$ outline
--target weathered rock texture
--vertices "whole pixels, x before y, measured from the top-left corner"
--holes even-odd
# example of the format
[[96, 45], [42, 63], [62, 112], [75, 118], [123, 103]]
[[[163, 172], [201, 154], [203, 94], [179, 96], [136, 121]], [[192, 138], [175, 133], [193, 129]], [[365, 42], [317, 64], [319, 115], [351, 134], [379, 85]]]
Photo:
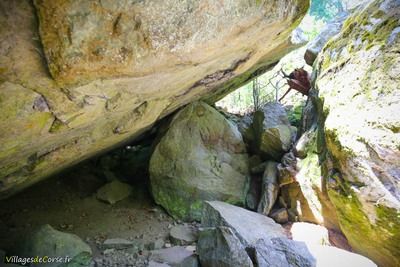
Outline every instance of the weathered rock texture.
[[260, 71], [267, 69], [295, 46], [289, 40], [289, 36], [308, 8], [308, 0], [230, 1], [176, 1], [172, 0], [134, 1], [60, 1], [49, 0], [29, 2], [5, 0], [0, 3], [1, 50], [0, 54], [0, 190], [2, 198], [34, 183], [55, 172], [137, 136], [157, 120], [189, 102], [201, 98], [215, 100], [249, 79]]
[[284, 153], [290, 149], [293, 139], [294, 132], [291, 126], [285, 109], [280, 103], [270, 102], [265, 105], [259, 110], [254, 113], [251, 128], [245, 132], [252, 131], [254, 138], [253, 147], [255, 152], [266, 158], [276, 160], [280, 160]]
[[204, 200], [218, 200], [243, 205], [248, 188], [249, 174], [248, 156], [240, 133], [237, 127], [212, 107], [202, 102], [196, 102], [187, 106], [175, 115], [166, 134], [161, 139], [154, 151], [150, 161], [150, 173], [151, 191], [156, 202], [162, 206], [174, 217], [186, 220], [200, 220], [201, 213]]
[[205, 201], [201, 222], [203, 227], [214, 227], [225, 226], [233, 229], [235, 234], [246, 247], [254, 246], [258, 239], [268, 240], [277, 237], [284, 237], [286, 236], [283, 228], [268, 217], [230, 204], [218, 201]]
[[92, 258], [92, 251], [90, 247], [77, 236], [73, 234], [61, 232], [56, 230], [49, 225], [43, 225], [34, 233], [26, 241], [22, 252], [24, 257], [38, 257], [59, 258], [64, 259], [69, 256], [69, 262], [43, 262], [34, 265], [42, 267], [47, 266], [53, 267], [70, 266], [89, 266]]
[[[318, 133], [317, 118], [314, 116], [307, 127], [309, 127], [299, 139], [291, 152], [284, 155], [282, 162], [278, 166], [281, 189], [281, 198], [289, 212], [290, 220], [310, 222], [318, 224], [322, 224], [331, 229], [339, 230], [336, 213], [332, 204], [326, 191], [326, 183], [321, 173], [321, 166], [319, 156], [322, 148], [321, 137]], [[309, 118], [308, 109], [315, 113], [314, 109], [307, 108], [302, 119], [306, 122]], [[308, 101], [307, 106], [313, 105], [311, 101]]]
[[[372, 261], [362, 256], [345, 251], [341, 249], [320, 244], [321, 236], [320, 232], [309, 228], [307, 234], [313, 237], [316, 233], [317, 238], [304, 237], [304, 233], [294, 236], [301, 241], [295, 241], [287, 238], [281, 226], [273, 222], [268, 217], [225, 203], [217, 201], [208, 201], [204, 206], [202, 221], [202, 227], [210, 227], [199, 236], [198, 247], [198, 252], [202, 266], [226, 266], [230, 267], [239, 266], [249, 266], [247, 262], [247, 258], [243, 253], [243, 247], [252, 260], [255, 266], [265, 267], [274, 266], [310, 266], [308, 267], [344, 266], [348, 267], [355, 266], [366, 266], [377, 267]], [[232, 257], [226, 257], [232, 253]]]
[[315, 258], [311, 255], [305, 243], [291, 240], [284, 238], [273, 238], [270, 240], [264, 240], [262, 239], [258, 240], [255, 246], [256, 256], [256, 266], [262, 267], [277, 266], [284, 266], [293, 267], [297, 266], [308, 267], [313, 267], [317, 266]]
[[343, 13], [340, 17], [324, 26], [319, 35], [314, 39], [308, 43], [306, 51], [304, 55], [305, 60], [308, 65], [312, 66], [318, 54], [323, 48], [326, 43], [335, 35], [339, 33], [342, 27], [344, 21], [347, 17], [347, 13]]
[[268, 215], [272, 208], [278, 196], [279, 191], [279, 187], [277, 179], [278, 179], [277, 167], [277, 163], [269, 160], [266, 164], [262, 179], [262, 186], [261, 184], [262, 189], [261, 198], [257, 208], [257, 212], [266, 215]]
[[200, 232], [199, 239], [197, 246], [197, 253], [198, 253], [201, 265], [207, 267], [217, 267], [221, 266], [232, 267], [236, 266], [249, 267], [253, 267], [253, 264], [246, 251], [244, 246], [229, 227], [225, 227], [212, 228], [207, 228]]
[[399, 89], [400, 77], [400, 0], [372, 1], [364, 10], [357, 12], [346, 21], [340, 34], [328, 42], [315, 63], [316, 78], [315, 85], [319, 95], [317, 101], [318, 113], [324, 125], [319, 132], [326, 143], [320, 146], [327, 149], [321, 152], [320, 158], [322, 162], [322, 175], [328, 179], [328, 195], [336, 208], [341, 228], [354, 250], [369, 257], [381, 266], [400, 266], [400, 140], [399, 136], [400, 122], [400, 93]]

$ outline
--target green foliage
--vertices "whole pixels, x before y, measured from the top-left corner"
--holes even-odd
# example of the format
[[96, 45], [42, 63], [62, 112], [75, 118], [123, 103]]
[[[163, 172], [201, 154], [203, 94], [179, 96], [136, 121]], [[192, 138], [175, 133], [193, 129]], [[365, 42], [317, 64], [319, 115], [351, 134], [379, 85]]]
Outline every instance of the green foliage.
[[[224, 98], [218, 102], [218, 106], [220, 106], [233, 113], [246, 113], [254, 110], [254, 105], [253, 82], [253, 80], [237, 90], [231, 93]], [[259, 98], [258, 101], [262, 102], [266, 98], [264, 90], [260, 90]]]
[[287, 112], [288, 114], [288, 118], [290, 122], [290, 124], [296, 127], [299, 127], [301, 123], [302, 111], [303, 111], [304, 103], [299, 103], [299, 105], [297, 105], [291, 109]]
[[[295, 68], [303, 66], [307, 67], [303, 59], [305, 47], [294, 51], [283, 57], [276, 67], [257, 78], [258, 82], [262, 85], [257, 90], [256, 98], [254, 98], [253, 89], [254, 80], [234, 91], [218, 102], [217, 105], [233, 113], [239, 113], [243, 114], [254, 110], [254, 104], [259, 106], [266, 103], [275, 101], [275, 89], [274, 87], [276, 80], [270, 81], [274, 74], [282, 69], [287, 72], [291, 72]], [[309, 11], [299, 26], [309, 41], [314, 39], [320, 32], [327, 22], [335, 18], [339, 14], [344, 11], [342, 0], [311, 0], [311, 5]], [[293, 110], [293, 114], [288, 114], [292, 124], [296, 126], [299, 122], [299, 115], [300, 107], [296, 107], [298, 110]], [[290, 96], [296, 94], [289, 94], [282, 102], [286, 105], [297, 105], [300, 99]], [[278, 95], [282, 95], [288, 86], [283, 86], [284, 79], [280, 79], [282, 80], [277, 87], [280, 88]], [[307, 71], [311, 72], [311, 68]]]

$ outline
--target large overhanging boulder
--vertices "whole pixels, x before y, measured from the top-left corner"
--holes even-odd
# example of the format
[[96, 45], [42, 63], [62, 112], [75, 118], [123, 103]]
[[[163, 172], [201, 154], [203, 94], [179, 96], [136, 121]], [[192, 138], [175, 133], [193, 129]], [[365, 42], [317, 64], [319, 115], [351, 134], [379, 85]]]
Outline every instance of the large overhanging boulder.
[[1, 30], [0, 71], [0, 199], [30, 185], [59, 170], [134, 138], [150, 127], [154, 122], [193, 100], [204, 99], [214, 101], [262, 71], [268, 69], [284, 55], [297, 46], [290, 42], [290, 34], [308, 10], [308, 0], [226, 1], [181, 1], [173, 0], [131, 1], [84, 1], [38, 0], [33, 2], [5, 0], [0, 2], [0, 26]]
[[381, 266], [400, 266], [400, 141], [399, 137], [400, 121], [400, 93], [399, 89], [400, 79], [400, 2], [396, 0], [373, 1], [364, 9], [356, 13], [345, 22], [341, 33], [329, 41], [315, 62], [317, 78], [315, 82], [319, 95], [316, 100], [319, 116], [323, 118], [325, 123], [319, 134], [324, 137], [326, 144], [326, 152], [321, 155], [320, 159], [323, 163], [322, 174], [328, 180], [328, 194], [337, 211], [340, 227], [354, 250], [372, 259]]

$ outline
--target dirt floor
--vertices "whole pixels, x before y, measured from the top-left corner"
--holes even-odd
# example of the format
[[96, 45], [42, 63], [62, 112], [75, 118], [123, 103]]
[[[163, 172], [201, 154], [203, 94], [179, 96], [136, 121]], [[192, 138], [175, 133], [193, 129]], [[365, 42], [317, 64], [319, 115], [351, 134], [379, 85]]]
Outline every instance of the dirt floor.
[[[54, 228], [61, 231], [75, 234], [91, 246], [93, 253], [92, 267], [109, 266], [149, 266], [149, 255], [157, 243], [158, 248], [172, 246], [169, 237], [170, 229], [175, 225], [183, 223], [172, 218], [159, 206], [154, 203], [148, 188], [147, 165], [140, 162], [149, 162], [139, 157], [132, 157], [136, 160], [125, 160], [117, 153], [113, 153], [100, 160], [87, 162], [54, 177], [46, 180], [8, 199], [0, 201], [0, 248], [10, 255], [21, 255], [26, 238], [39, 227], [45, 224], [49, 224]], [[97, 189], [115, 177], [131, 184], [134, 192], [127, 198], [113, 205], [101, 201], [96, 198]], [[129, 249], [105, 249], [102, 245], [105, 239], [120, 238], [132, 241], [136, 245]], [[332, 245], [348, 250], [352, 250], [342, 234], [330, 231], [329, 236]], [[113, 166], [113, 156], [117, 162], [126, 162], [126, 166], [118, 164], [111, 168], [107, 166]], [[290, 231], [291, 223], [284, 225], [284, 228]], [[193, 225], [198, 228], [199, 224]], [[192, 247], [187, 249], [193, 251]]]
[[[0, 248], [11, 254], [18, 254], [24, 244], [25, 237], [39, 226], [47, 224], [58, 230], [76, 234], [90, 245], [94, 253], [95, 260], [103, 263], [96, 266], [107, 266], [107, 255], [103, 255], [99, 247], [106, 238], [122, 238], [136, 241], [144, 247], [156, 240], [163, 239], [167, 243], [169, 230], [176, 222], [154, 203], [145, 183], [139, 182], [133, 185], [134, 190], [131, 196], [113, 205], [102, 202], [95, 198], [96, 189], [104, 183], [93, 175], [84, 165], [62, 175], [49, 179], [30, 188], [9, 199], [0, 201]], [[124, 258], [124, 254], [116, 258]], [[134, 266], [134, 259], [130, 265]], [[119, 261], [114, 257], [113, 261]]]

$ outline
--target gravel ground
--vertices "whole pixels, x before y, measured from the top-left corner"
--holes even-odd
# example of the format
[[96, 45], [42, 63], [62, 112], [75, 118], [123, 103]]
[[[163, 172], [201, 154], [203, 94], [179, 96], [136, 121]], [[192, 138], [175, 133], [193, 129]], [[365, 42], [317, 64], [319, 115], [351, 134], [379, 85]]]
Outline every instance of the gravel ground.
[[[130, 197], [112, 205], [99, 201], [95, 195], [96, 190], [102, 183], [89, 171], [87, 166], [83, 165], [63, 175], [49, 179], [30, 188], [8, 199], [0, 201], [0, 248], [11, 254], [16, 255], [20, 252], [26, 237], [40, 225], [49, 224], [56, 229], [65, 232], [74, 233], [91, 246], [93, 253], [93, 259], [92, 266], [148, 266], [149, 249], [154, 248], [155, 241], [159, 240], [156, 246], [170, 246], [168, 237], [170, 228], [178, 224], [159, 207], [153, 201], [145, 184], [141, 182], [133, 183], [134, 190]], [[102, 246], [103, 242], [110, 238], [121, 238], [132, 241], [135, 245], [131, 248], [119, 250], [111, 248], [105, 250]]]

